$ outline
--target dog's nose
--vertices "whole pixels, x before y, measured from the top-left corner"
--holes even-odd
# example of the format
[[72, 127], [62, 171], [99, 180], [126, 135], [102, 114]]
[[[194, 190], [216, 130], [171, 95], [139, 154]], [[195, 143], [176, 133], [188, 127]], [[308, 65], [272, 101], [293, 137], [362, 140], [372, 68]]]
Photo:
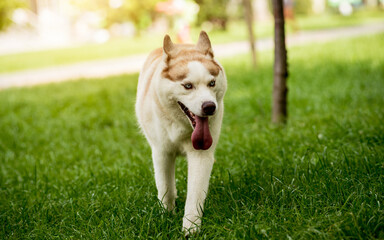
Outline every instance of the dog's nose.
[[202, 104], [202, 110], [204, 114], [209, 115], [213, 115], [214, 111], [215, 113], [216, 106], [214, 102], [210, 101], [207, 101]]

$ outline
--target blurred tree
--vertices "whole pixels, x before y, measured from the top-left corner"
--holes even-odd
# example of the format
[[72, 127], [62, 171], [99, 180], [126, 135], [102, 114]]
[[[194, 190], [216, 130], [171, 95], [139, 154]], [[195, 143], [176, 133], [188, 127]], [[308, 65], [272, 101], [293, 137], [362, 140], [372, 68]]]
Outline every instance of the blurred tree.
[[11, 18], [12, 16], [13, 11], [17, 8], [21, 7], [25, 5], [25, 1], [19, 0], [0, 0], [0, 31], [2, 31], [6, 29], [12, 22]]
[[119, 22], [128, 21], [132, 21], [138, 30], [146, 29], [152, 22], [155, 18], [157, 14], [155, 10], [156, 4], [162, 0], [138, 0], [134, 1], [130, 0], [125, 0], [121, 7], [109, 10], [106, 16], [105, 23], [108, 27], [109, 26], [114, 23]]
[[247, 24], [247, 28], [249, 37], [249, 42], [252, 55], [252, 62], [254, 67], [256, 67], [256, 57], [255, 40], [253, 28], [253, 23], [254, 17], [252, 4], [251, 0], [243, 0], [243, 5], [245, 14], [245, 19]]
[[207, 21], [213, 23], [214, 26], [219, 28], [223, 30], [226, 30], [227, 24], [229, 17], [227, 13], [227, 5], [229, 1], [230, 0], [195, 0], [195, 2], [199, 5], [200, 9], [197, 19], [197, 24], [200, 25], [205, 22]]
[[287, 96], [288, 90], [286, 82], [288, 76], [287, 57], [287, 53], [285, 43], [285, 32], [284, 9], [283, 0], [273, 0], [273, 4], [275, 25], [275, 35], [274, 40], [275, 44], [274, 77], [273, 95], [272, 118], [272, 122], [277, 123], [285, 123], [287, 119]]
[[363, 0], [363, 2], [366, 6], [371, 7], [380, 7], [381, 2], [384, 3], [384, 1], [382, 0]]
[[163, 1], [161, 0], [99, 0], [73, 0], [72, 2], [76, 5], [83, 9], [96, 12], [100, 14], [103, 18], [103, 27], [109, 27], [115, 23], [122, 23], [127, 21], [131, 21], [135, 26], [137, 30], [141, 30], [147, 28], [152, 22], [158, 13], [155, 11], [156, 3]]
[[312, 1], [308, 0], [295, 0], [294, 3], [294, 10], [295, 14], [304, 15], [311, 13], [312, 7]]

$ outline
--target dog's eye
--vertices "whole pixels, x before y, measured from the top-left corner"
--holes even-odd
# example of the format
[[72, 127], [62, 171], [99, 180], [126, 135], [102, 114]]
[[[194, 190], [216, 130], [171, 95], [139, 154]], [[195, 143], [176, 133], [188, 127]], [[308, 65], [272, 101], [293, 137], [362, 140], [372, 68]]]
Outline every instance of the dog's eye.
[[215, 85], [215, 80], [211, 80], [213, 81], [210, 81], [209, 85], [210, 87], [214, 87]]
[[194, 86], [190, 83], [186, 83], [188, 84], [183, 84], [184, 88], [189, 90], [190, 89], [194, 88], [192, 87]]

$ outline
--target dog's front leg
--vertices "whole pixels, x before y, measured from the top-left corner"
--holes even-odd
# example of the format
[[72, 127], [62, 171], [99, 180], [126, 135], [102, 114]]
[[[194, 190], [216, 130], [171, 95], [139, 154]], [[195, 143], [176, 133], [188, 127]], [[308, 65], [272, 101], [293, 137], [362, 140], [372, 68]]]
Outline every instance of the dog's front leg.
[[169, 153], [160, 149], [152, 149], [152, 154], [154, 166], [156, 186], [158, 191], [158, 198], [162, 203], [165, 208], [170, 211], [174, 210], [175, 205], [175, 201], [177, 193], [176, 194], [175, 175], [175, 154]]
[[207, 194], [210, 176], [212, 168], [214, 161], [213, 153], [207, 152], [194, 151], [194, 152], [187, 155], [188, 161], [188, 178], [187, 197], [184, 216], [183, 221], [183, 230], [186, 234], [193, 233], [199, 230], [201, 223], [201, 219], [203, 212], [204, 202]]

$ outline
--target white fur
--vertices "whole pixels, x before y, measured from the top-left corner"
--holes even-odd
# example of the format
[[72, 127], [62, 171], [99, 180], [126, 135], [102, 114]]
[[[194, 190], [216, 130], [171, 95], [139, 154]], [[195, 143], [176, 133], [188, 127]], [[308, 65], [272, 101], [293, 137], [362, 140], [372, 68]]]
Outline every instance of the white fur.
[[[175, 82], [162, 77], [161, 73], [165, 66], [164, 58], [160, 58], [147, 68], [142, 70], [140, 74], [137, 94], [136, 111], [138, 121], [152, 149], [152, 153], [158, 197], [166, 209], [173, 210], [175, 206], [176, 191], [175, 180], [175, 159], [177, 155], [183, 155], [187, 157], [188, 163], [188, 189], [183, 222], [183, 229], [187, 232], [196, 232], [200, 227], [204, 202], [207, 194], [210, 176], [214, 160], [214, 153], [219, 137], [223, 114], [223, 99], [227, 85], [224, 71], [220, 71], [219, 75], [215, 77], [210, 74], [201, 62], [195, 61], [188, 63], [189, 72], [185, 80]], [[210, 130], [213, 140], [212, 146], [207, 150], [195, 150], [192, 145], [191, 136], [193, 129], [188, 119], [178, 105], [178, 100], [186, 106], [196, 115], [202, 116], [201, 104], [206, 101], [213, 101], [216, 105], [215, 115], [209, 117]], [[194, 89], [188, 91], [181, 85], [188, 82], [194, 84]], [[215, 87], [208, 87], [209, 82], [214, 79], [216, 83]], [[150, 84], [146, 94], [144, 89], [149, 82]]]

